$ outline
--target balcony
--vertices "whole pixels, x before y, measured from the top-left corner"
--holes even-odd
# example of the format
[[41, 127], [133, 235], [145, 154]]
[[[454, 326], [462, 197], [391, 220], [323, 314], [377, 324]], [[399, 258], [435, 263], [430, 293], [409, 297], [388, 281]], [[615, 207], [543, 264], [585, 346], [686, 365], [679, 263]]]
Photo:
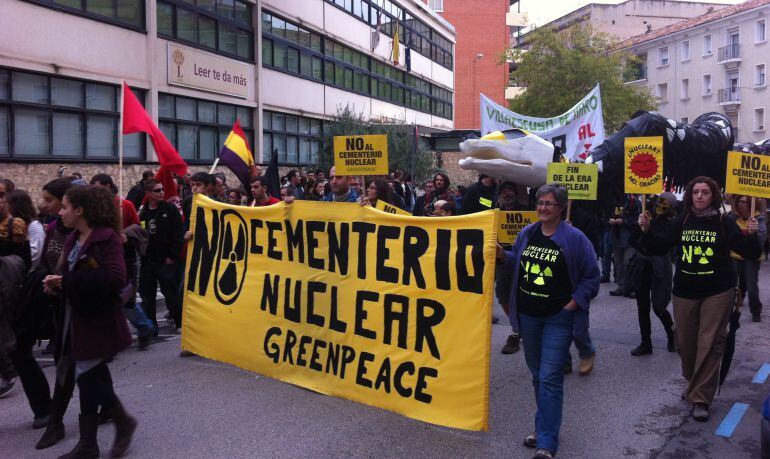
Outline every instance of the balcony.
[[718, 63], [723, 64], [730, 64], [732, 63], [737, 64], [741, 62], [741, 51], [740, 44], [733, 44], [718, 49]]
[[720, 106], [735, 106], [740, 105], [741, 101], [740, 88], [726, 88], [724, 89], [719, 89], [718, 94], [718, 102]]

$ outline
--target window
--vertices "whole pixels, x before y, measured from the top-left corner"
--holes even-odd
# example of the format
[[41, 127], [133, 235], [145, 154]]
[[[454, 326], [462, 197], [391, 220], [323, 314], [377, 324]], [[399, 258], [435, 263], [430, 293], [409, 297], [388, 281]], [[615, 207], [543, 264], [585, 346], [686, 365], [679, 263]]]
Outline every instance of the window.
[[709, 33], [709, 35], [705, 35], [703, 39], [703, 56], [709, 56], [713, 54], [712, 45], [712, 37]]
[[689, 118], [687, 117], [682, 117], [680, 121], [683, 124], [688, 124], [689, 120]]
[[429, 7], [433, 9], [434, 11], [439, 12], [443, 12], [444, 10], [443, 4], [443, 0], [430, 0], [429, 3]]
[[680, 98], [681, 100], [685, 100], [689, 99], [689, 79], [683, 79], [681, 80], [680, 89]]
[[157, 7], [158, 36], [174, 40], [196, 47], [216, 52], [220, 54], [249, 62], [253, 62], [253, 29], [251, 25], [251, 4], [238, 0], [197, 0], [197, 7], [192, 0], [158, 0]]
[[273, 150], [277, 150], [279, 163], [283, 164], [300, 165], [316, 164], [320, 145], [320, 136], [322, 125], [321, 120], [264, 110], [263, 115], [263, 155], [269, 159]]
[[656, 88], [656, 96], [657, 98], [659, 103], [664, 103], [668, 102], [667, 91], [667, 85], [668, 84], [664, 83], [662, 84], [658, 84]]
[[[309, 30], [279, 18], [263, 10], [262, 16], [263, 32], [262, 48], [263, 52], [262, 66], [274, 68], [314, 80], [321, 81], [322, 77], [322, 55], [320, 47], [321, 36]], [[314, 49], [313, 43], [317, 44], [318, 49]]]
[[113, 24], [130, 29], [144, 31], [145, 29], [145, 0], [28, 0], [34, 3], [70, 13]]
[[253, 119], [253, 108], [239, 106], [160, 93], [158, 98], [159, 106], [159, 127], [185, 160], [189, 162], [204, 162], [209, 163], [214, 161], [222, 144], [231, 130], [236, 119], [238, 119], [253, 153], [254, 138]]
[[757, 20], [755, 23], [755, 43], [763, 43], [766, 41], [765, 20]]
[[690, 52], [689, 41], [683, 41], [681, 44], [681, 60], [682, 62], [691, 60], [690, 59]]
[[667, 66], [669, 63], [668, 46], [658, 48], [658, 67], [660, 67]]
[[711, 75], [704, 75], [702, 79], [702, 95], [705, 96], [710, 96], [712, 93], [712, 86]]
[[[120, 95], [117, 86], [95, 82], [0, 68], [0, 157], [63, 159], [113, 159], [117, 157], [118, 126], [119, 116], [117, 99]], [[133, 134], [124, 137], [124, 157], [128, 159], [144, 159], [145, 145], [145, 135]], [[132, 89], [140, 102], [144, 101], [145, 91], [138, 89]]]
[[765, 131], [764, 120], [764, 108], [754, 109], [754, 131]]
[[765, 71], [765, 64], [760, 64], [755, 66], [755, 87], [762, 87], [766, 86]]

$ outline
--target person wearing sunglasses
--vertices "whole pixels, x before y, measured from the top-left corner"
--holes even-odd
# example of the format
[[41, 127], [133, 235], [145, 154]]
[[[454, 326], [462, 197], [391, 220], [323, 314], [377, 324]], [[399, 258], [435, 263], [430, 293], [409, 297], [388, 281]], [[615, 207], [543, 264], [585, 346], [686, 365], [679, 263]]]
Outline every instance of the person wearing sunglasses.
[[525, 446], [537, 448], [534, 459], [552, 458], [558, 451], [563, 399], [564, 363], [574, 336], [588, 335], [588, 312], [591, 299], [598, 295], [600, 274], [592, 244], [582, 232], [561, 219], [567, 204], [567, 190], [556, 184], [548, 184], [539, 188], [536, 194], [538, 221], [523, 228], [509, 252], [498, 246], [497, 259], [506, 263], [502, 268], [513, 271], [513, 282], [509, 302], [511, 325], [518, 318], [527, 366], [532, 375], [537, 407], [535, 419], [535, 432], [524, 439]]
[[[758, 275], [760, 268], [760, 257], [752, 258], [745, 258], [736, 252], [731, 250], [730, 255], [738, 279], [738, 287], [742, 295], [741, 300], [748, 296], [750, 310], [753, 322], [761, 322], [761, 314], [763, 306], [759, 298]], [[743, 195], [734, 195], [732, 209], [728, 216], [735, 221], [743, 234], [747, 234], [748, 224], [752, 216], [756, 219], [758, 228], [757, 233], [759, 241], [765, 241], [767, 234], [765, 217], [766, 211], [765, 199], [756, 199], [755, 214], [751, 216], [751, 197]]]

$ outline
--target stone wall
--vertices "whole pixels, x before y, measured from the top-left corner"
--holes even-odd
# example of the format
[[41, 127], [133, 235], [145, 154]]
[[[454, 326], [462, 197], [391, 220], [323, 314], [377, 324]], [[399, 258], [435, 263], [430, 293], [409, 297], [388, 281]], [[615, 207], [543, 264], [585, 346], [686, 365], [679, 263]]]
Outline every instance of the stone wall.
[[461, 185], [468, 186], [478, 180], [478, 172], [465, 170], [461, 169], [458, 163], [459, 159], [463, 157], [463, 154], [459, 152], [443, 152], [441, 153], [434, 153], [436, 167], [444, 171], [449, 177], [452, 186]]

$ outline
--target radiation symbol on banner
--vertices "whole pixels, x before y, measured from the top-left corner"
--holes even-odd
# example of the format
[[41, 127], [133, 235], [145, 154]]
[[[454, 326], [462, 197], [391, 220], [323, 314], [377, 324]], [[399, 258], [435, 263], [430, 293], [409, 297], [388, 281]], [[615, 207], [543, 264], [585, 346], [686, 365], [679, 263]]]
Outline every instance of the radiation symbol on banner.
[[654, 176], [658, 170], [658, 161], [654, 156], [648, 153], [642, 153], [633, 157], [630, 162], [629, 167], [633, 174], [642, 179], [648, 179]]
[[226, 305], [232, 304], [240, 293], [245, 279], [247, 264], [247, 230], [246, 223], [240, 215], [232, 211], [224, 210], [221, 215], [221, 233], [218, 253], [215, 270], [215, 292], [219, 301]]

